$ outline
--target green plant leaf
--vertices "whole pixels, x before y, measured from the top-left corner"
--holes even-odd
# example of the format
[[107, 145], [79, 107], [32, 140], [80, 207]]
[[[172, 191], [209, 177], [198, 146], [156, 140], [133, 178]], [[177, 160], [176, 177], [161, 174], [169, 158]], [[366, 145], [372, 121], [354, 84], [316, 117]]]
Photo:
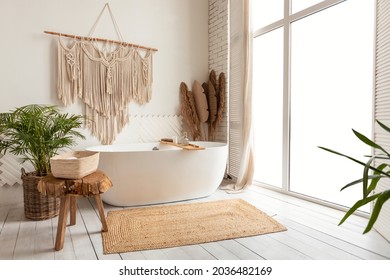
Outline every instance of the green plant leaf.
[[20, 157], [22, 161], [29, 161], [34, 166], [38, 176], [47, 174], [50, 170], [50, 158], [56, 154], [59, 150], [76, 144], [76, 138], [86, 139], [77, 129], [81, 128], [84, 120], [84, 116], [78, 115], [62, 114], [56, 105], [45, 105], [31, 104], [20, 107], [10, 112], [0, 114], [0, 133], [1, 137], [0, 144], [0, 152], [4, 153], [9, 152]]
[[[342, 191], [347, 188], [349, 187], [363, 182], [363, 178], [356, 180], [349, 183], [340, 189], [340, 191]], [[375, 175], [369, 175], [368, 178], [369, 180], [374, 179], [386, 178], [384, 177], [387, 177], [379, 174]]]
[[340, 225], [345, 222], [346, 219], [351, 215], [359, 208], [364, 205], [369, 203], [379, 197], [380, 194], [376, 194], [376, 195], [371, 196], [357, 201], [349, 210], [344, 216], [340, 222], [339, 221], [339, 225]]
[[390, 128], [378, 120], [375, 121], [385, 130], [390, 133]]
[[[371, 155], [369, 160], [365, 163], [361, 161], [346, 155], [324, 147], [318, 147], [324, 150], [349, 159], [363, 166], [364, 166], [362, 178], [351, 182], [344, 186], [341, 191], [351, 186], [361, 183], [363, 183], [363, 198], [355, 202], [355, 203], [346, 213], [339, 223], [340, 225], [359, 208], [362, 206], [375, 201], [374, 208], [364, 233], [370, 232], [378, 217], [384, 203], [390, 199], [390, 190], [389, 190], [369, 196], [376, 188], [379, 181], [383, 178], [390, 178], [390, 170], [385, 171], [385, 168], [389, 167], [390, 165], [386, 163], [381, 163], [378, 167], [372, 166], [374, 159], [379, 159], [388, 162], [390, 159], [390, 154], [381, 146], [362, 134], [352, 129], [354, 134], [364, 143], [375, 149], [384, 152], [377, 155]], [[390, 128], [381, 122], [376, 120], [381, 127], [386, 131], [390, 133]], [[374, 171], [373, 175], [368, 174], [370, 170]], [[372, 181], [368, 184], [370, 179]]]
[[368, 195], [367, 191], [368, 187], [368, 173], [370, 169], [372, 161], [376, 158], [373, 155], [367, 162], [363, 170], [363, 198], [366, 198]]
[[[319, 148], [329, 152], [333, 153], [340, 156], [345, 157], [361, 165], [366, 166], [366, 163], [363, 162], [353, 158], [349, 156], [338, 152], [321, 146], [317, 147]], [[372, 166], [370, 166], [370, 169], [374, 171], [378, 171], [379, 173], [384, 175], [385, 176], [390, 178], [390, 174], [387, 173], [380, 170]]]
[[[372, 180], [369, 187], [368, 186], [367, 193], [369, 194], [375, 189], [377, 185], [381, 178], [385, 177], [384, 176], [380, 175], [378, 171], [374, 171], [373, 177], [377, 177], [376, 178], [371, 178]], [[385, 163], [382, 163], [376, 168], [381, 171], [389, 165]], [[378, 177], [375, 176], [380, 176]]]
[[370, 231], [372, 228], [378, 217], [382, 207], [385, 202], [389, 199], [390, 199], [390, 190], [387, 190], [378, 194], [379, 196], [376, 201], [367, 226], [363, 233], [364, 234]]
[[362, 162], [358, 160], [346, 155], [336, 151], [320, 146], [318, 148], [322, 149], [329, 152], [333, 153], [340, 156], [345, 157], [355, 162], [364, 166], [365, 166], [365, 163]]
[[363, 142], [368, 145], [374, 148], [378, 149], [382, 151], [390, 158], [390, 154], [383, 148], [379, 145], [374, 142], [367, 137], [353, 129], [352, 129], [354, 134]]
[[[389, 160], [389, 157], [385, 155], [379, 154], [374, 156], [376, 157], [374, 158], [378, 159]], [[372, 155], [366, 155], [368, 156], [364, 156], [367, 157], [372, 157]]]
[[[363, 162], [359, 160], [355, 159], [354, 158], [344, 154], [338, 152], [321, 146], [317, 147], [325, 151], [341, 156], [349, 159], [361, 165], [366, 166], [366, 163]], [[387, 173], [377, 169], [378, 168], [376, 168], [372, 166], [371, 165], [370, 169], [375, 171], [376, 170], [380, 173], [390, 178], [390, 174], [387, 174]]]

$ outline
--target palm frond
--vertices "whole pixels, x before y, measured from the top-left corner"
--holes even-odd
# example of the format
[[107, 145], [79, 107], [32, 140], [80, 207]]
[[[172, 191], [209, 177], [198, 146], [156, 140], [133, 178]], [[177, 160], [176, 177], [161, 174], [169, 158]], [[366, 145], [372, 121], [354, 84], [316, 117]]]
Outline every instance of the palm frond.
[[57, 106], [51, 105], [30, 104], [25, 106], [20, 107], [10, 112], [0, 114], [0, 152], [4, 153], [9, 152], [20, 157], [24, 161], [29, 161], [34, 167], [39, 175], [50, 172], [50, 158], [63, 148], [69, 147], [75, 145], [78, 138], [86, 139], [78, 130], [82, 125], [84, 121], [84, 117], [80, 115], [71, 115], [67, 113], [61, 113]]
[[[356, 137], [364, 143], [374, 149], [381, 152], [377, 155], [371, 155], [369, 159], [366, 163], [344, 154], [325, 147], [318, 147], [326, 151], [346, 158], [360, 165], [364, 166], [363, 171], [363, 175], [361, 179], [355, 180], [342, 187], [341, 191], [354, 185], [362, 183], [363, 192], [362, 199], [358, 200], [347, 212], [340, 222], [339, 225], [345, 222], [345, 220], [362, 206], [373, 202], [375, 205], [364, 233], [369, 232], [372, 228], [378, 217], [384, 203], [390, 199], [390, 189], [379, 193], [375, 193], [375, 190], [379, 182], [382, 178], [390, 178], [390, 171], [387, 169], [390, 165], [387, 163], [382, 163], [377, 166], [374, 165], [376, 159], [387, 162], [390, 161], [390, 153], [386, 149], [355, 130], [352, 130]], [[386, 131], [390, 133], [390, 128], [381, 122], [376, 120], [380, 127], [381, 127]]]

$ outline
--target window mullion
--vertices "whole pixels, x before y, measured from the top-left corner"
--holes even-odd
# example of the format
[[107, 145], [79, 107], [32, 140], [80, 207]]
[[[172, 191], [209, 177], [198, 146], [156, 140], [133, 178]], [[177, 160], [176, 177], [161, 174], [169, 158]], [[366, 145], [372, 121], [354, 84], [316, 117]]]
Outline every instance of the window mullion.
[[284, 59], [283, 66], [283, 113], [284, 111], [283, 120], [283, 155], [282, 186], [283, 191], [289, 191], [289, 181], [290, 159], [290, 70], [291, 54], [290, 47], [291, 37], [290, 26], [290, 22], [291, 0], [285, 0], [284, 7], [284, 22], [283, 26], [284, 30], [284, 40], [283, 55]]
[[346, 1], [347, 0], [326, 0], [328, 1], [323, 1], [319, 3], [305, 9], [296, 13], [295, 13], [290, 16], [289, 14], [290, 22], [291, 23], [321, 11], [328, 8]]

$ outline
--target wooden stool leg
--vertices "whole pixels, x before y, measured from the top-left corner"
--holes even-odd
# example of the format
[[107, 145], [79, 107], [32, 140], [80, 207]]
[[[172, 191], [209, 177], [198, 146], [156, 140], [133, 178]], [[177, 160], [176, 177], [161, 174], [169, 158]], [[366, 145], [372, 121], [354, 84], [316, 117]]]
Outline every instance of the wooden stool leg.
[[69, 197], [65, 195], [66, 196], [61, 197], [60, 205], [60, 209], [58, 222], [56, 239], [55, 246], [55, 250], [59, 251], [63, 248], [65, 233], [67, 218], [68, 207], [69, 201]]
[[97, 195], [94, 195], [97, 205], [99, 213], [103, 228], [103, 231], [106, 232], [108, 231], [107, 223], [106, 222], [104, 210], [102, 200], [100, 194], [95, 194]]
[[70, 197], [70, 225], [75, 225], [76, 223], [76, 218], [77, 202], [77, 197], [73, 195], [71, 196]]

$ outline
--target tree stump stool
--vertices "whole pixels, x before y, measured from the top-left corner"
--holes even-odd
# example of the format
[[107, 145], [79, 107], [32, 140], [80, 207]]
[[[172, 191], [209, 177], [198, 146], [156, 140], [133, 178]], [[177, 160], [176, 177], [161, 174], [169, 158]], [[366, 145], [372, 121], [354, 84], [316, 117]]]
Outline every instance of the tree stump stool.
[[109, 177], [102, 171], [99, 170], [91, 174], [80, 179], [69, 179], [55, 178], [52, 174], [42, 178], [38, 184], [38, 191], [44, 195], [60, 197], [60, 208], [55, 246], [55, 250], [59, 251], [63, 248], [67, 218], [68, 209], [70, 203], [70, 225], [75, 225], [76, 223], [77, 197], [83, 196], [84, 197], [94, 196], [96, 201], [103, 229], [101, 231], [108, 231], [102, 199], [100, 194], [105, 192], [112, 187], [112, 183]]

